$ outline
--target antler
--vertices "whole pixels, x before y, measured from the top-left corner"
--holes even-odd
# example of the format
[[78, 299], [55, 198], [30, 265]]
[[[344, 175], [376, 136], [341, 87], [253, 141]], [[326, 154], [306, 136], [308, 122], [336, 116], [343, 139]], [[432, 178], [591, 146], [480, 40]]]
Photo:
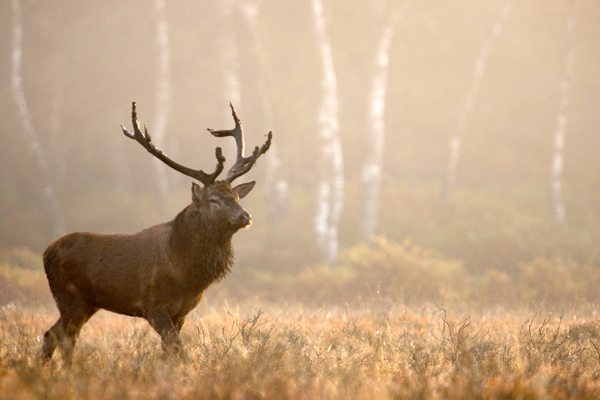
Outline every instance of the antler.
[[215, 171], [209, 175], [201, 170], [194, 170], [184, 166], [172, 160], [168, 157], [160, 150], [154, 146], [146, 126], [144, 126], [144, 133], [141, 132], [140, 128], [140, 124], [137, 118], [136, 103], [132, 102], [132, 122], [134, 129], [134, 133], [129, 133], [121, 123], [123, 133], [128, 137], [135, 140], [139, 143], [149, 152], [154, 156], [172, 168], [203, 183], [206, 186], [214, 182], [217, 177], [222, 171], [224, 168], [225, 158], [220, 147], [216, 147], [216, 157], [218, 162]]
[[245, 147], [243, 131], [240, 120], [237, 115], [234, 106], [230, 103], [233, 118], [235, 123], [235, 128], [228, 130], [214, 130], [209, 128], [208, 130], [213, 136], [220, 137], [232, 136], [235, 138], [237, 147], [237, 157], [236, 162], [227, 173], [226, 181], [231, 182], [238, 177], [248, 172], [255, 163], [259, 156], [265, 153], [270, 148], [272, 137], [272, 132], [268, 132], [266, 143], [261, 147], [256, 146], [251, 156], [247, 157], [244, 157], [244, 147]]

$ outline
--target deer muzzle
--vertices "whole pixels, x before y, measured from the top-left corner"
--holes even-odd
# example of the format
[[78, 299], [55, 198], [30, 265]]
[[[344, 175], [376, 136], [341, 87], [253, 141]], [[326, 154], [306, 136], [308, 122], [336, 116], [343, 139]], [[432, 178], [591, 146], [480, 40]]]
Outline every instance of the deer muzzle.
[[240, 227], [245, 227], [250, 225], [251, 223], [251, 215], [247, 212], [245, 211], [240, 214], [240, 215], [237, 222]]

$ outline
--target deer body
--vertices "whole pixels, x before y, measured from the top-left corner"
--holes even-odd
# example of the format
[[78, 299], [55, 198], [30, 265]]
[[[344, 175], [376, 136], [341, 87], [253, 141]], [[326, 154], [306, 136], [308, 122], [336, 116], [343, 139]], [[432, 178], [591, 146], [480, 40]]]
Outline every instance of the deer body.
[[[100, 309], [146, 319], [159, 334], [166, 349], [178, 351], [182, 345], [179, 334], [187, 314], [198, 305], [206, 289], [211, 283], [224, 277], [233, 264], [232, 236], [238, 230], [251, 224], [251, 217], [238, 202], [254, 188], [255, 181], [232, 187], [230, 180], [216, 181], [207, 179], [204, 187], [192, 184], [192, 202], [171, 221], [150, 227], [135, 234], [103, 234], [84, 232], [71, 233], [53, 242], [46, 250], [43, 257], [47, 277], [61, 317], [44, 335], [42, 358], [46, 360], [51, 358], [56, 348], [60, 347], [66, 361], [70, 362], [74, 346], [82, 325]], [[136, 125], [134, 104], [133, 117]]]

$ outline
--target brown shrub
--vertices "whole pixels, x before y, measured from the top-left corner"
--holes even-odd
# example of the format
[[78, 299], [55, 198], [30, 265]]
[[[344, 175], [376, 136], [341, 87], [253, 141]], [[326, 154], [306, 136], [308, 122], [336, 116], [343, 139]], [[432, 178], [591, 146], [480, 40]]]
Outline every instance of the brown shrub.
[[42, 266], [41, 256], [25, 248], [12, 248], [0, 250], [0, 305], [4, 305], [10, 303], [29, 304], [38, 303], [52, 303], [52, 298]]
[[558, 258], [547, 259], [542, 257], [537, 257], [529, 262], [520, 264], [519, 289], [523, 302], [538, 303], [542, 302], [551, 304], [575, 302], [579, 300], [593, 302], [599, 299], [600, 270], [587, 265], [582, 265], [570, 260]]
[[353, 247], [344, 254], [337, 265], [320, 265], [307, 269], [300, 274], [296, 282], [296, 290], [311, 291], [318, 289], [323, 296], [334, 300], [338, 299], [369, 298], [376, 296], [388, 297], [403, 301], [422, 301], [434, 298], [455, 298], [468, 295], [470, 288], [469, 280], [462, 263], [455, 260], [444, 260], [434, 255], [432, 251], [420, 247], [407, 240], [402, 243], [393, 242], [379, 236], [372, 245], [362, 244]]

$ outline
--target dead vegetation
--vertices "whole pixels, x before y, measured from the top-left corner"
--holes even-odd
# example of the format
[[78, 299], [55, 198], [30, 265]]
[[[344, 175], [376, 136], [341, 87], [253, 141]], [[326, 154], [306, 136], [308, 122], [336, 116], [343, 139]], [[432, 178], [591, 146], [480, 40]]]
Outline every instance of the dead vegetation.
[[[460, 264], [408, 243], [399, 244], [380, 240], [378, 247], [356, 247], [337, 266], [312, 266], [296, 277], [279, 275], [265, 281], [239, 273], [208, 291], [205, 299], [188, 317], [182, 331], [185, 357], [174, 359], [164, 356], [159, 337], [145, 321], [102, 311], [83, 327], [70, 369], [59, 356], [45, 364], [37, 362], [43, 333], [57, 317], [37, 256], [17, 249], [0, 253], [0, 301], [0, 399], [374, 399], [587, 399], [600, 397], [600, 326], [597, 309], [597, 275], [584, 266], [553, 259], [537, 259], [523, 265], [518, 275], [494, 271], [480, 276], [469, 272]], [[552, 278], [551, 271], [562, 271], [560, 280]]]
[[0, 397], [8, 399], [61, 398], [84, 399], [316, 399], [422, 398], [427, 399], [489, 398], [554, 399], [592, 398], [600, 395], [600, 325], [594, 318], [594, 306], [557, 315], [503, 310], [474, 311], [457, 304], [450, 306], [429, 302], [417, 307], [375, 298], [371, 303], [358, 307], [331, 306], [315, 309], [300, 305], [284, 306], [263, 303], [235, 307], [202, 305], [192, 313], [182, 332], [188, 355], [181, 359], [166, 358], [161, 349], [159, 338], [144, 321], [102, 312], [83, 328], [71, 368], [67, 368], [60, 357], [46, 364], [38, 363], [41, 335], [54, 318], [55, 311], [10, 306], [0, 309]]

